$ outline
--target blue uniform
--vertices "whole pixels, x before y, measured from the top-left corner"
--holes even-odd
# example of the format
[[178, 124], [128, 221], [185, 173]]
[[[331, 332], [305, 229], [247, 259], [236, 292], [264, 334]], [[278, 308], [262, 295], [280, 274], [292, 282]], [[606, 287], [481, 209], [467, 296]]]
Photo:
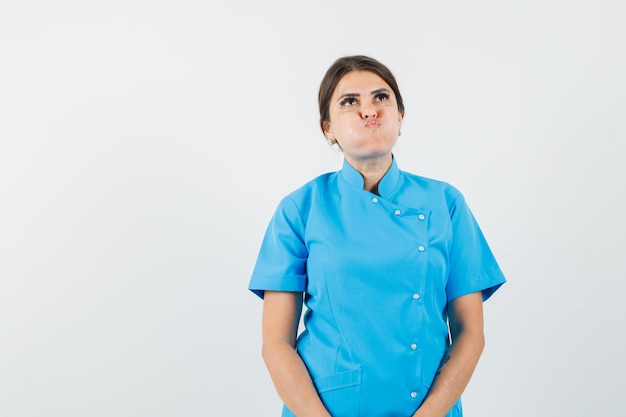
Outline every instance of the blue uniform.
[[[285, 197], [279, 205], [267, 229], [248, 288], [262, 298], [265, 290], [304, 292], [306, 309], [304, 317], [305, 329], [298, 337], [297, 350], [306, 365], [323, 402], [333, 417], [410, 417], [424, 400], [450, 342], [446, 307], [451, 299], [482, 290], [483, 300], [488, 298], [506, 281], [461, 193], [449, 184], [400, 171], [394, 158], [391, 167], [379, 183], [377, 195], [365, 190], [362, 175], [346, 162], [340, 171], [322, 175]], [[460, 400], [447, 416], [462, 416]], [[282, 416], [294, 416], [285, 406]]]

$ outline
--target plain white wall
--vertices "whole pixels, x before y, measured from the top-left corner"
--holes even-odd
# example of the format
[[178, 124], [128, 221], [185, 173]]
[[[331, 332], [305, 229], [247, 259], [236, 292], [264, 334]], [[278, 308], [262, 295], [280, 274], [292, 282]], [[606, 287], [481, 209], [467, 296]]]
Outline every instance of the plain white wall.
[[621, 0], [569, 1], [547, 0], [406, 2], [342, 1], [109, 1], [105, 2], [0, 0], [0, 416], [277, 416], [281, 406], [260, 358], [260, 302], [246, 289], [264, 229], [280, 198], [316, 175], [339, 168], [342, 158], [326, 145], [317, 125], [316, 92], [323, 73], [337, 56], [364, 52], [385, 62], [396, 73], [408, 111], [396, 155], [403, 170], [450, 181], [464, 192], [510, 281], [486, 305], [487, 348], [464, 398], [467, 416], [625, 416], [623, 390], [626, 385], [623, 290], [626, 180], [626, 8]]

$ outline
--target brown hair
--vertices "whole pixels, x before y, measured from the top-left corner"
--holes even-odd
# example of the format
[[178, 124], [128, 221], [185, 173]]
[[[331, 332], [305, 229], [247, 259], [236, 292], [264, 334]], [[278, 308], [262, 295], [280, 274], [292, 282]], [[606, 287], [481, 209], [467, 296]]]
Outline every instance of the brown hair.
[[329, 110], [331, 97], [337, 85], [343, 76], [352, 71], [369, 71], [381, 77], [392, 89], [396, 97], [398, 111], [404, 116], [404, 109], [403, 100], [398, 87], [396, 79], [390, 70], [382, 63], [370, 57], [361, 55], [354, 56], [347, 56], [337, 59], [330, 67], [327, 71], [321, 82], [318, 96], [318, 100], [320, 116], [320, 126], [324, 132], [324, 122], [330, 121]]

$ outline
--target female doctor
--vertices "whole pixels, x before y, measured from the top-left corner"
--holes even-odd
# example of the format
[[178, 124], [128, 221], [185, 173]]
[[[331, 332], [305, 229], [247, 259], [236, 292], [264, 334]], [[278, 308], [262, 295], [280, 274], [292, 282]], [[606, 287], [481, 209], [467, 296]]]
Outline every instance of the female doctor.
[[[284, 198], [280, 203], [266, 231], [248, 289], [263, 298], [262, 354], [278, 394], [284, 403], [283, 416], [314, 417], [445, 417], [462, 416], [460, 397], [470, 379], [484, 347], [482, 303], [506, 281], [461, 193], [449, 184], [400, 171], [392, 151], [400, 132], [404, 114], [403, 100], [392, 72], [381, 63], [367, 56], [340, 57], [328, 70], [319, 89], [320, 125], [328, 141], [343, 151], [345, 161], [341, 170], [319, 176]], [[297, 335], [303, 303], [305, 331]]]

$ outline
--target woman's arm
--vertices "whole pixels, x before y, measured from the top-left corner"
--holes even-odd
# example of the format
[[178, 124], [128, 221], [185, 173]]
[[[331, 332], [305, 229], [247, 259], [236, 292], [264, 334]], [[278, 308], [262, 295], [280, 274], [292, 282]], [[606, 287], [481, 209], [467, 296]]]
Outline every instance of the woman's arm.
[[482, 293], [476, 292], [452, 300], [449, 304], [449, 317], [452, 340], [452, 345], [448, 353], [443, 359], [432, 387], [425, 400], [412, 417], [444, 417], [461, 395], [468, 383], [477, 364], [484, 347], [483, 316]]
[[295, 350], [295, 345], [298, 327], [302, 306], [302, 294], [293, 292], [281, 292], [265, 291], [263, 306], [262, 333], [263, 340], [262, 355], [279, 396], [288, 408], [298, 417], [330, 417], [318, 395], [303, 361]]

